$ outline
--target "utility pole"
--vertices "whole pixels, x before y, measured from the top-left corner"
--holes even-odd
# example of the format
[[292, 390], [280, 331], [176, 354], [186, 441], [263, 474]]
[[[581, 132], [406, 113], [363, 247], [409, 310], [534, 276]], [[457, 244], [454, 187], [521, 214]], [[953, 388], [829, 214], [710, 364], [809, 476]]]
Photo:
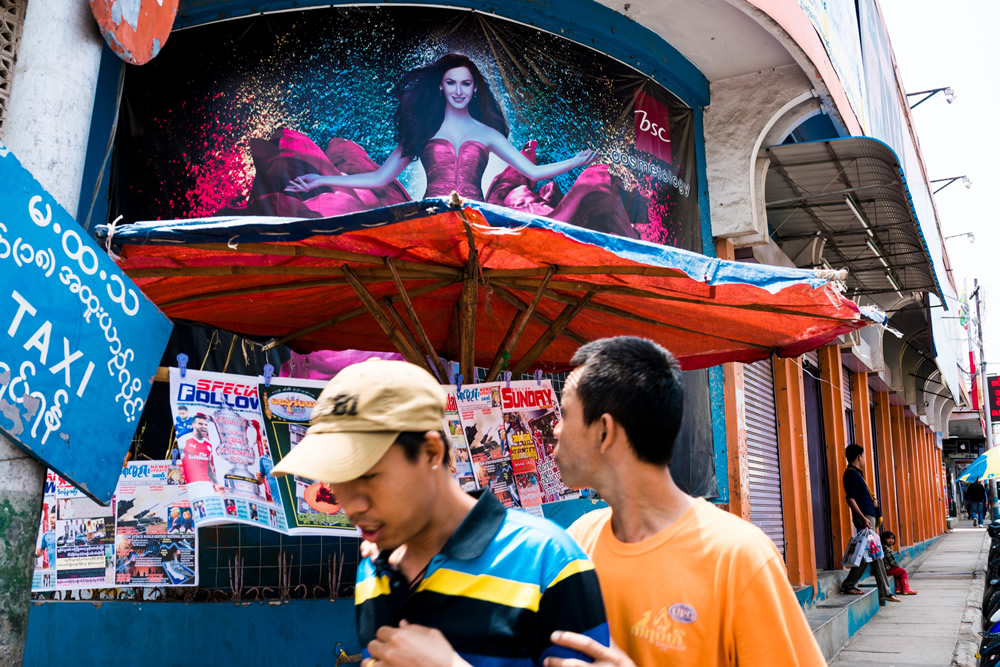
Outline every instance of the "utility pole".
[[[17, 51], [9, 103], [0, 136], [1, 141], [71, 215], [77, 210], [103, 42], [87, 3], [75, 0], [31, 0], [26, 7], [22, 34]], [[0, 433], [0, 664], [14, 666], [23, 664], [27, 631], [35, 547], [47, 468]]]
[[[976, 302], [977, 339], [979, 351], [979, 386], [982, 390], [984, 395], [983, 408], [985, 414], [987, 450], [991, 449], [995, 446], [989, 402], [986, 374], [986, 364], [984, 352], [980, 291], [979, 280], [975, 278], [973, 296]], [[998, 507], [997, 480], [990, 480], [991, 512], [991, 521], [1000, 521], [1000, 507]]]

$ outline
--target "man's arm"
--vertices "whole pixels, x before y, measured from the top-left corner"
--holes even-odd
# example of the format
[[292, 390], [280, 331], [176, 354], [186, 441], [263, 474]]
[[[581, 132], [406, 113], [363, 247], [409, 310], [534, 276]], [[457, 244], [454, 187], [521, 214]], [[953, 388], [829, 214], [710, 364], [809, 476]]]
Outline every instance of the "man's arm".
[[853, 514], [858, 518], [859, 522], [863, 523], [866, 528], [872, 528], [872, 524], [860, 509], [855, 499], [848, 497], [848, 503]]
[[769, 667], [773, 665], [826, 666], [826, 662], [790, 585], [780, 555], [775, 553], [751, 578], [743, 593], [736, 600], [732, 625], [735, 648], [735, 663], [743, 667]]
[[[546, 587], [539, 605], [536, 628], [539, 651], [538, 665], [559, 663], [550, 661], [556, 658], [581, 660], [590, 663], [588, 654], [571, 645], [553, 643], [552, 634], [556, 632], [573, 633], [584, 636], [605, 647], [610, 646], [610, 633], [606, 618], [600, 586], [592, 563], [580, 553], [567, 562]], [[574, 662], [562, 663], [574, 666]]]

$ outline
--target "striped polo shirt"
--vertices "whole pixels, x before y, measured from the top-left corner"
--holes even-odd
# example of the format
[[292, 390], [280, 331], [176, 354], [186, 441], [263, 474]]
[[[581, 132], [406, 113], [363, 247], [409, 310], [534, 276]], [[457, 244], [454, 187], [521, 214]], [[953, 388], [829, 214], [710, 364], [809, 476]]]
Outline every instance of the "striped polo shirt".
[[549, 638], [554, 630], [574, 631], [608, 645], [609, 632], [598, 582], [592, 563], [578, 545], [556, 524], [518, 510], [508, 510], [487, 490], [442, 549], [431, 561], [422, 581], [412, 590], [403, 576], [387, 565], [388, 553], [383, 552], [374, 564], [367, 558], [359, 565], [355, 595], [358, 633], [362, 646], [367, 646], [381, 626], [396, 626], [402, 620], [439, 629], [459, 654], [472, 665], [486, 667], [524, 667], [541, 665], [545, 657], [574, 657], [591, 661], [578, 653], [551, 644]]

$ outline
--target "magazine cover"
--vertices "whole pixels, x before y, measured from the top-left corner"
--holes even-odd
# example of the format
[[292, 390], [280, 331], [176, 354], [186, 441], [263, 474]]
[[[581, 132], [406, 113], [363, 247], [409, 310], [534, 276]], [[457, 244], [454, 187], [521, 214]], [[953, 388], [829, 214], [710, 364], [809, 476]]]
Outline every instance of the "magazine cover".
[[55, 564], [56, 574], [55, 589], [114, 587], [114, 519], [112, 506], [102, 506], [83, 494], [64, 479], [57, 477], [55, 483]]
[[[522, 501], [515, 482], [509, 435], [505, 425], [501, 401], [501, 383], [488, 383], [461, 387], [456, 391], [457, 405], [466, 440], [469, 446], [476, 483], [482, 488], [488, 487], [506, 507], [522, 508]], [[540, 515], [542, 510], [538, 507], [534, 512]]]
[[116, 523], [115, 534], [115, 584], [122, 587], [175, 586], [193, 586], [197, 584], [197, 537], [192, 506], [185, 487], [180, 481], [179, 467], [170, 461], [149, 461], [129, 462], [123, 470], [114, 498]]
[[473, 469], [469, 447], [465, 437], [457, 405], [456, 389], [454, 385], [443, 386], [447, 395], [447, 402], [444, 419], [444, 432], [451, 450], [451, 472], [465, 491], [473, 491], [479, 488]]
[[512, 458], [516, 484], [525, 506], [578, 497], [579, 492], [567, 488], [562, 481], [553, 453], [556, 444], [555, 429], [561, 417], [556, 395], [550, 381], [512, 381], [509, 387], [505, 385], [500, 388], [504, 422], [512, 448]]
[[47, 472], [39, 525], [39, 530], [35, 546], [35, 559], [32, 586], [32, 592], [43, 592], [55, 590], [57, 573], [56, 569], [57, 547], [56, 524], [56, 490], [59, 479], [58, 475], [49, 469]]
[[292, 450], [305, 435], [314, 405], [328, 381], [286, 378], [272, 378], [269, 386], [261, 383], [257, 386], [261, 400], [266, 436], [272, 456], [261, 462], [272, 495], [284, 508], [283, 521], [289, 534], [338, 534], [357, 536], [359, 532], [350, 523], [329, 487], [323, 483], [291, 475], [275, 478], [269, 474], [273, 466]]
[[262, 421], [257, 378], [211, 372], [187, 370], [183, 379], [178, 368], [170, 368], [170, 392], [176, 442], [174, 458], [178, 460], [190, 498], [196, 525], [233, 522], [249, 524], [286, 532], [288, 527], [281, 501], [273, 496], [273, 485], [267, 475], [272, 466]]

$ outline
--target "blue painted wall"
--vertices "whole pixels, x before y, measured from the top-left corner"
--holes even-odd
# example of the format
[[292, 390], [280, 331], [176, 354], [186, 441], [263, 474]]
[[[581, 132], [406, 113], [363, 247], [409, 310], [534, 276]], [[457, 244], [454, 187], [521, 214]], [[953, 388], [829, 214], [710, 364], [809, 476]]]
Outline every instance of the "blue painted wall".
[[30, 612], [24, 666], [135, 664], [152, 665], [294, 665], [298, 667], [332, 667], [336, 658], [334, 646], [341, 641], [349, 654], [360, 652], [355, 626], [353, 600], [296, 600], [283, 603], [179, 603], [114, 601], [94, 602], [45, 602], [33, 604]]

